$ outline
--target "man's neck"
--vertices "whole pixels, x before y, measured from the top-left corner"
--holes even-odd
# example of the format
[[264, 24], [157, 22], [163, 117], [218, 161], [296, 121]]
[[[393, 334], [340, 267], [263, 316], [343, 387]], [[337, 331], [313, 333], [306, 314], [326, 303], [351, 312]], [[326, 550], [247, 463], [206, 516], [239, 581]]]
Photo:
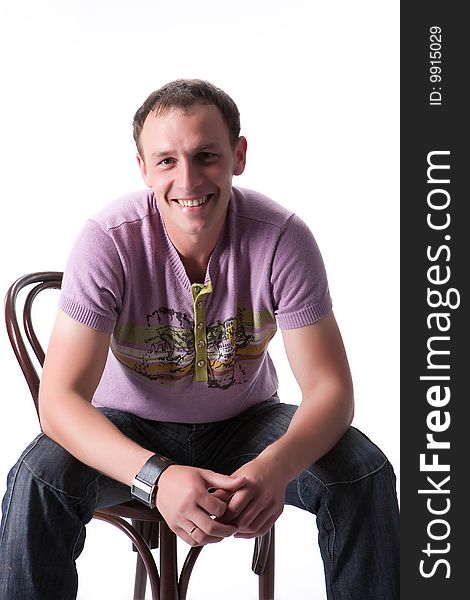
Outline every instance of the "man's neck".
[[209, 231], [201, 235], [186, 235], [179, 231], [169, 227], [165, 224], [169, 238], [176, 249], [186, 270], [188, 276], [192, 283], [199, 282], [204, 282], [206, 272], [210, 257], [224, 228], [225, 221], [223, 221], [220, 226]]
[[200, 261], [197, 260], [192, 257], [185, 257], [180, 254], [181, 260], [184, 266], [188, 277], [191, 283], [204, 283], [208, 264], [210, 256], [207, 259]]
[[204, 282], [208, 264], [212, 253], [220, 236], [220, 232], [210, 232], [203, 236], [183, 236], [173, 235], [168, 231], [170, 239], [177, 251], [184, 266], [191, 283], [202, 283]]

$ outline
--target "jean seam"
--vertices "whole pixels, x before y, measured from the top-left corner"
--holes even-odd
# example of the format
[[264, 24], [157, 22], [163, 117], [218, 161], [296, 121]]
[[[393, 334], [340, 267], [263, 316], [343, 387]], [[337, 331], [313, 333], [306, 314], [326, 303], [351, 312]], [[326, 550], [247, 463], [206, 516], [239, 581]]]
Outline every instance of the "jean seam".
[[[329, 587], [331, 591], [331, 600], [335, 600], [335, 595], [332, 584], [332, 575], [333, 571], [335, 550], [336, 534], [336, 526], [332, 515], [329, 509], [327, 501], [325, 501], [325, 508], [330, 520], [332, 527], [332, 533], [331, 556], [328, 550], [328, 558], [330, 563], [329, 576]], [[308, 472], [318, 483], [322, 485], [326, 492], [331, 496], [331, 492], [326, 484], [313, 473], [309, 469], [305, 469], [304, 472]], [[300, 478], [297, 476], [297, 494], [305, 510], [309, 512], [309, 509], [304, 502], [302, 496], [300, 488]]]
[[65, 491], [57, 487], [46, 481], [36, 474], [24, 460], [22, 462], [25, 466], [30, 472], [34, 478], [42, 483], [51, 489], [62, 494], [63, 494], [69, 498], [71, 498], [77, 500], [82, 500], [82, 498], [69, 494]]
[[[303, 499], [301, 492], [301, 487], [300, 476], [302, 472], [297, 476], [296, 480], [297, 494], [303, 506], [305, 511], [311, 512], [311, 508], [310, 510], [304, 502]], [[303, 471], [306, 472], [310, 475], [319, 483], [324, 487], [326, 492], [330, 495], [331, 493], [327, 486], [316, 476], [310, 471], [307, 468]]]
[[336, 536], [336, 529], [334, 520], [332, 515], [326, 502], [325, 507], [330, 519], [332, 526], [333, 532], [333, 536], [331, 556], [330, 560], [329, 581], [329, 585], [331, 592], [332, 596], [332, 600], [336, 599], [335, 598], [335, 594], [333, 588], [332, 581], [334, 562], [334, 556]]
[[394, 490], [395, 490], [396, 485], [396, 481], [395, 477], [391, 463], [390, 462], [388, 472], [390, 483], [393, 491]]
[[[110, 479], [111, 481], [113, 479], [103, 474], [99, 473], [96, 478], [91, 481], [86, 487], [85, 493], [82, 498], [78, 498], [78, 502], [75, 502], [73, 505], [76, 510], [87, 498], [88, 498], [91, 486], [93, 486], [98, 483], [99, 479]], [[70, 497], [75, 499], [76, 498], [72, 496], [68, 496]]]
[[[334, 558], [336, 535], [336, 529], [334, 520], [332, 515], [326, 502], [325, 507], [330, 519], [332, 526], [333, 534], [332, 555], [330, 561], [329, 587], [332, 595], [332, 600], [336, 598], [332, 582], [333, 576], [334, 562]], [[385, 458], [385, 461], [378, 467], [372, 471], [356, 479], [349, 481], [342, 481], [334, 482], [327, 485], [330, 486], [341, 484], [345, 485], [358, 482], [363, 480], [379, 472], [384, 469], [387, 464], [391, 466], [389, 460]]]
[[76, 554], [75, 549], [77, 545], [79, 540], [82, 533], [85, 528], [85, 527], [82, 522], [78, 532], [78, 533], [72, 547], [71, 557], [74, 562], [77, 558]]
[[5, 530], [11, 506], [11, 501], [13, 493], [15, 483], [20, 469], [21, 463], [19, 463], [13, 478], [12, 485], [11, 485], [6, 505], [6, 509], [2, 519], [3, 523], [3, 526], [0, 537], [0, 544], [2, 543]]
[[[322, 480], [311, 471], [308, 468], [303, 470], [303, 472], [307, 472], [310, 475], [325, 488], [326, 491], [331, 494], [330, 490], [329, 489], [329, 484], [324, 483]], [[299, 478], [301, 474], [302, 476], [302, 472], [296, 477]]]
[[6, 509], [2, 520], [4, 525], [1, 532], [0, 539], [0, 544], [2, 543], [8, 517], [10, 510], [11, 504], [11, 500], [15, 483], [16, 481], [21, 463], [20, 463], [14, 475], [13, 481], [11, 486], [6, 504]]
[[9, 493], [8, 498], [6, 504], [6, 509], [2, 519], [3, 523], [3, 527], [0, 533], [0, 544], [2, 543], [10, 510], [12, 497], [18, 475], [22, 464], [25, 464], [24, 460], [31, 450], [36, 446], [43, 434], [37, 437], [30, 445], [25, 451], [23, 455], [16, 465], [18, 465], [13, 477], [11, 485], [9, 487]]
[[376, 468], [370, 472], [358, 478], [348, 481], [336, 481], [326, 484], [325, 485], [329, 487], [331, 486], [338, 485], [346, 485], [356, 483], [365, 479], [377, 473], [383, 469], [389, 462], [388, 459], [384, 459], [386, 460], [380, 465]]
[[[336, 481], [329, 483], [324, 482], [317, 476], [312, 472], [308, 468], [303, 471], [308, 473], [324, 487], [328, 492], [330, 486], [338, 485], [353, 484], [365, 479], [370, 476], [373, 475], [381, 470], [389, 463], [388, 459], [384, 459], [386, 460], [374, 470], [358, 478], [348, 481]], [[298, 492], [300, 492], [299, 487], [299, 481], [297, 485]], [[301, 475], [302, 471], [297, 477], [297, 478]], [[305, 506], [303, 502], [301, 503]]]

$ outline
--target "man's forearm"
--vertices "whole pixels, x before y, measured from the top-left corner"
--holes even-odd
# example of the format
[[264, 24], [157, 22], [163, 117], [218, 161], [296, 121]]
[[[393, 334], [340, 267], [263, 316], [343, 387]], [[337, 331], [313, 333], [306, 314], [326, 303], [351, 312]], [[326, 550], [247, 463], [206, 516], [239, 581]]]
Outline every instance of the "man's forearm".
[[143, 448], [122, 434], [117, 427], [86, 400], [74, 392], [68, 392], [61, 397], [60, 401], [48, 401], [52, 406], [47, 410], [41, 411], [41, 423], [44, 433], [63, 447], [77, 459], [114, 479], [130, 486], [133, 478], [153, 452]]
[[266, 448], [260, 455], [259, 459], [273, 464], [284, 473], [287, 482], [291, 481], [304, 469], [315, 462], [325, 454], [334, 446], [350, 425], [353, 414], [353, 406], [352, 393], [343, 390], [323, 389], [319, 388], [305, 395], [296, 412], [286, 433], [279, 439]]

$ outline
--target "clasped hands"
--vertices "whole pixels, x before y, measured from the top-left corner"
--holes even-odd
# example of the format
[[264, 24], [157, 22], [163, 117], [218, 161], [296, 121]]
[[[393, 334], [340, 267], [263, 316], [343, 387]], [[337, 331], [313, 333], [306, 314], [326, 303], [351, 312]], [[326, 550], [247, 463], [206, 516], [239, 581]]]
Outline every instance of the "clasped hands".
[[171, 530], [191, 546], [198, 546], [218, 542], [227, 537], [250, 538], [262, 535], [268, 531], [282, 512], [287, 483], [280, 473], [266, 466], [261, 459], [257, 458], [244, 465], [229, 477], [209, 470], [179, 465], [168, 467], [160, 477], [156, 502], [158, 508]]

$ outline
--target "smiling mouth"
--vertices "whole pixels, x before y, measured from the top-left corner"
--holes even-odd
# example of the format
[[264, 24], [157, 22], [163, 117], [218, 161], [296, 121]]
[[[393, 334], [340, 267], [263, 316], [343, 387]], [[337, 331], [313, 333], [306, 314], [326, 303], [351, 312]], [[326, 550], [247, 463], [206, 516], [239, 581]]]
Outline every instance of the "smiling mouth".
[[214, 194], [209, 194], [205, 195], [200, 197], [200, 198], [188, 200], [180, 199], [174, 199], [179, 205], [184, 207], [187, 208], [192, 208], [201, 206], [207, 202], [213, 195]]

